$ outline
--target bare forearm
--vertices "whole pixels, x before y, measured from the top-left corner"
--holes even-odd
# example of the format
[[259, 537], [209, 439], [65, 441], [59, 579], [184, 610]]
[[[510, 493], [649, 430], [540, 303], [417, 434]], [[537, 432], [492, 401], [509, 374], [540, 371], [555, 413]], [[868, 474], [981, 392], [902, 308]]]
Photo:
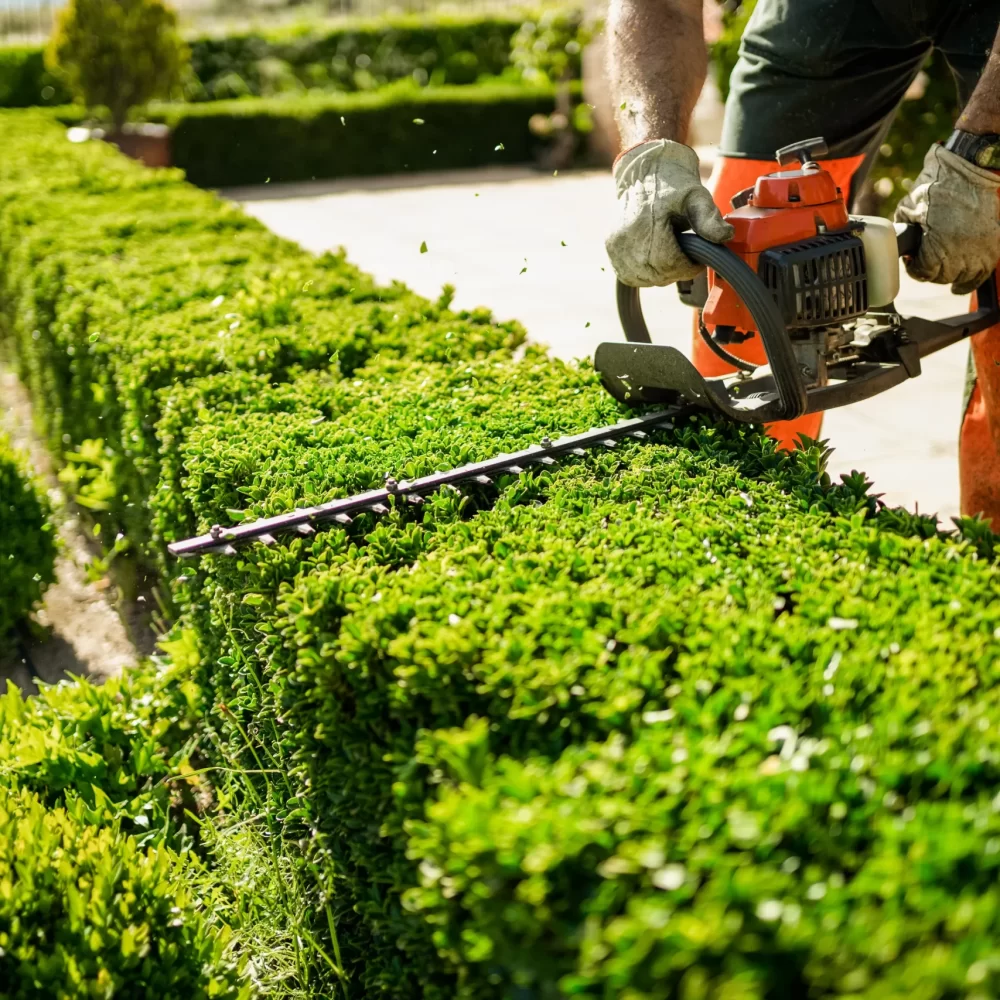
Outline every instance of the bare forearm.
[[702, 0], [611, 0], [608, 13], [609, 65], [612, 92], [621, 139], [625, 148], [650, 139], [686, 140], [690, 119], [705, 80], [707, 63], [702, 14]]
[[979, 135], [1000, 134], [1000, 32], [998, 32], [986, 66], [972, 95], [956, 124], [959, 129]]

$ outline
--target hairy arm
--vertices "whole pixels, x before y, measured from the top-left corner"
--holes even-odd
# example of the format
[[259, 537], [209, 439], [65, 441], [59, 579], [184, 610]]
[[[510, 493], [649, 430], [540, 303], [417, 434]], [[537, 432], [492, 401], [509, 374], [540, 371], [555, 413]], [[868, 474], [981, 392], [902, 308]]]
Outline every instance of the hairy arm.
[[956, 124], [957, 128], [977, 135], [1000, 134], [1000, 32], [999, 30], [985, 68], [974, 91]]
[[607, 24], [610, 78], [619, 129], [624, 149], [650, 139], [666, 139], [685, 142], [692, 113], [707, 74], [707, 58], [704, 34], [702, 0], [610, 0]]

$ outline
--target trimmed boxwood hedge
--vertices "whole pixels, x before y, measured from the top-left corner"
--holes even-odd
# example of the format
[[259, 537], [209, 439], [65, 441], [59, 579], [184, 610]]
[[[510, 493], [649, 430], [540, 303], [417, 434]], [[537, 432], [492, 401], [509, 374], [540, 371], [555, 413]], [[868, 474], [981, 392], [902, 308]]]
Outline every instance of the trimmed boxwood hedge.
[[486, 83], [477, 85], [420, 88], [408, 83], [365, 93], [179, 104], [152, 110], [147, 118], [172, 126], [172, 163], [184, 169], [190, 182], [209, 187], [293, 181], [531, 162], [540, 144], [529, 128], [529, 119], [536, 114], [550, 115], [555, 109], [555, 88], [511, 83]]
[[14, 450], [9, 438], [0, 429], [0, 649], [4, 646], [13, 627], [34, 608], [55, 576], [56, 537], [48, 498], [29, 470], [26, 458]]
[[[184, 170], [188, 180], [204, 187], [219, 187], [464, 168], [532, 162], [544, 142], [532, 134], [528, 122], [534, 114], [551, 115], [557, 103], [553, 86], [495, 82], [474, 85], [420, 88], [408, 83], [386, 87], [374, 92], [218, 101], [202, 104], [170, 104], [153, 106], [144, 117], [171, 126], [171, 163]], [[53, 111], [60, 123], [77, 125], [88, 118], [82, 107], [63, 107]]]
[[[373, 90], [403, 78], [436, 85], [466, 84], [510, 71], [511, 40], [525, 21], [537, 16], [526, 10], [512, 15], [423, 14], [347, 22], [323, 29], [287, 28], [273, 31], [190, 39], [192, 73], [184, 88], [187, 101], [209, 101], [245, 97], [266, 97], [287, 92]], [[43, 49], [30, 46], [0, 47], [0, 107], [54, 106], [69, 100], [67, 90], [45, 69]], [[579, 53], [570, 59], [575, 76], [579, 76]]]
[[[515, 357], [520, 331], [421, 300], [398, 286], [382, 294], [339, 257], [315, 261], [169, 174], [144, 173], [101, 147], [70, 148], [39, 116], [0, 116], [0, 254], [3, 316], [56, 447], [82, 456], [99, 430], [106, 460], [83, 491], [106, 497], [105, 523], [123, 528], [169, 581], [181, 621], [188, 710], [220, 765], [245, 768], [253, 815], [268, 817], [272, 850], [298, 872], [314, 995], [459, 998], [583, 996], [597, 998], [991, 996], [996, 983], [1000, 613], [995, 537], [977, 520], [946, 536], [932, 519], [882, 509], [859, 474], [835, 486], [824, 477], [821, 445], [784, 455], [758, 432], [701, 418], [565, 465], [458, 492], [279, 545], [177, 566], [163, 557], [162, 543], [199, 529], [368, 488], [386, 473], [409, 476], [620, 416], [587, 364], [562, 365], [534, 349]], [[360, 287], [378, 322], [354, 307]]]

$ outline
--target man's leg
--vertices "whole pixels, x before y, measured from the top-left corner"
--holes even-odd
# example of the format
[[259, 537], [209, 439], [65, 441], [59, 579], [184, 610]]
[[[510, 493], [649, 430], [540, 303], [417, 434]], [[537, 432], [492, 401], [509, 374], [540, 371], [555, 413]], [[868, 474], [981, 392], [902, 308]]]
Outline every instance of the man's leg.
[[[905, 3], [891, 23], [884, 20], [871, 0], [844, 3], [839, 0], [759, 0], [743, 38], [739, 62], [732, 76], [720, 150], [711, 185], [716, 203], [723, 212], [730, 210], [731, 195], [753, 184], [757, 177], [778, 168], [772, 157], [777, 147], [815, 136], [825, 136], [831, 156], [822, 161], [851, 202], [859, 190], [900, 101], [926, 58], [929, 46], [921, 26], [908, 24]], [[819, 437], [822, 414], [810, 414], [798, 419], [768, 425], [768, 433], [788, 449], [799, 436]], [[733, 371], [705, 345], [695, 324], [693, 362], [704, 375], [720, 375]], [[766, 359], [759, 337], [739, 345], [727, 346], [728, 351], [757, 364]]]
[[[993, 326], [970, 339], [970, 375], [959, 439], [959, 460], [961, 512], [967, 515], [981, 514], [991, 521], [994, 531], [1000, 531], [1000, 326]], [[982, 69], [984, 54], [990, 48], [1000, 15], [1000, 4], [992, 0], [957, 15], [941, 39], [940, 46], [956, 78], [961, 103], [965, 103], [974, 88]], [[976, 309], [976, 296], [972, 295], [970, 309]]]

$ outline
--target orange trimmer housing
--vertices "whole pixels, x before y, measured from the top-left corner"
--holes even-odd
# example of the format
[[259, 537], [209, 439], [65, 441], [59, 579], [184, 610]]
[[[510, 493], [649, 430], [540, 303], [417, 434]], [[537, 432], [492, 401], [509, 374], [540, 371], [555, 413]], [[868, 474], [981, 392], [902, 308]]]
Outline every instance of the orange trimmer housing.
[[[733, 201], [739, 205], [724, 217], [735, 228], [735, 236], [725, 245], [757, 272], [761, 253], [773, 248], [802, 242], [823, 233], [843, 232], [849, 228], [850, 222], [843, 194], [830, 173], [816, 163], [808, 162], [800, 167], [776, 171], [758, 178], [753, 188], [736, 196]], [[747, 334], [756, 332], [753, 317], [731, 286], [713, 270], [708, 269], [708, 296], [701, 319], [709, 330], [726, 325]]]

